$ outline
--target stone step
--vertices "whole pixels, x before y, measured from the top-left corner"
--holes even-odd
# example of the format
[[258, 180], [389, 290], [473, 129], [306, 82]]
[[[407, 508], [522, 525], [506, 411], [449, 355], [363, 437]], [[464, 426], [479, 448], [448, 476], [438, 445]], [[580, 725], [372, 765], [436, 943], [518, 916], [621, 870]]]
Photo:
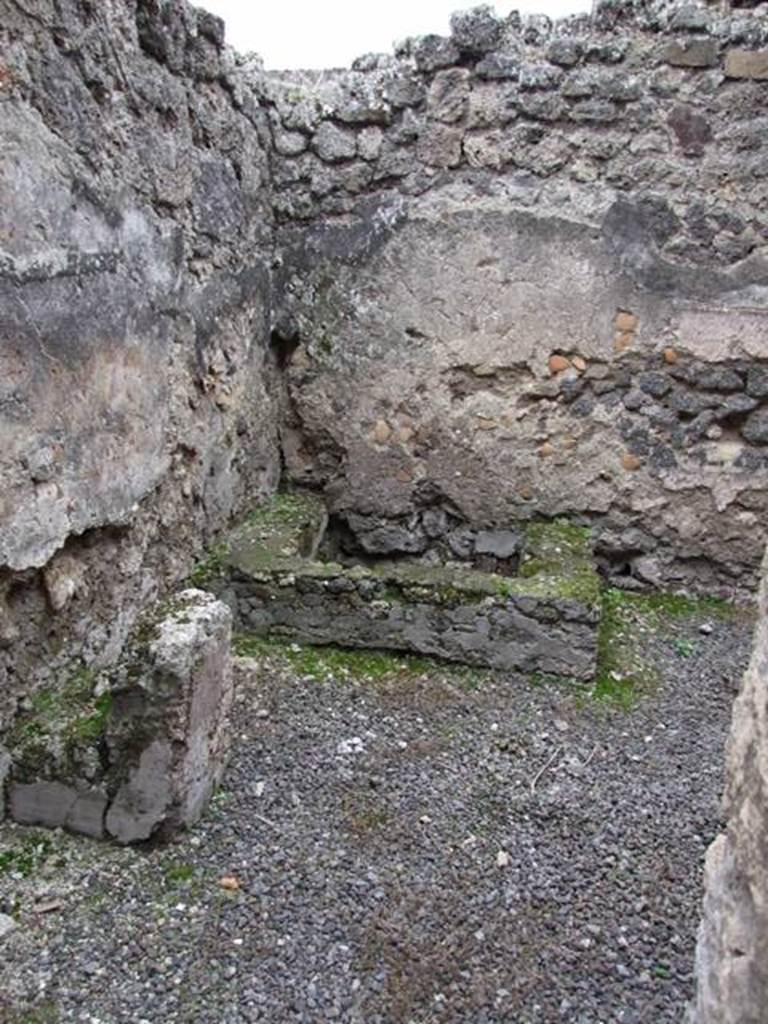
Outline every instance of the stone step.
[[522, 556], [518, 576], [508, 577], [453, 565], [435, 566], [404, 562], [344, 566], [315, 558], [327, 517], [321, 500], [311, 495], [279, 495], [234, 532], [222, 556], [225, 577], [216, 584], [234, 610], [237, 630], [258, 635], [277, 635], [307, 643], [396, 650], [498, 669], [589, 679], [595, 674], [600, 613], [600, 582], [593, 559], [587, 529], [562, 521], [530, 524], [523, 529]]

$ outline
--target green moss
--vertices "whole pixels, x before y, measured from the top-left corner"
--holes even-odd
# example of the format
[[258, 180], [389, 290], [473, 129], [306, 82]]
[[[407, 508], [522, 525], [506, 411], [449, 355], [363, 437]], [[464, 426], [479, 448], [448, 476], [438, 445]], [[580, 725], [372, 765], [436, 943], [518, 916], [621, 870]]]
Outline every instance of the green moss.
[[316, 516], [318, 509], [322, 504], [315, 495], [292, 492], [282, 492], [276, 494], [252, 511], [245, 520], [245, 525], [262, 528], [303, 527], [307, 520]]
[[54, 843], [49, 834], [41, 834], [32, 830], [27, 834], [23, 835], [16, 846], [0, 850], [0, 875], [5, 874], [19, 876], [26, 878], [34, 875], [50, 856], [54, 850]]
[[188, 586], [203, 589], [209, 586], [225, 572], [227, 545], [222, 543], [209, 550], [195, 566], [193, 570], [187, 578], [186, 582]]
[[[234, 639], [234, 649], [239, 656], [260, 658], [275, 655], [289, 663], [296, 673], [320, 681], [330, 679], [351, 679], [371, 682], [379, 680], [410, 679], [426, 675], [446, 672], [447, 665], [434, 659], [412, 655], [369, 649], [349, 649], [332, 646], [312, 646], [293, 643], [274, 637], [239, 635]], [[450, 668], [451, 679], [468, 689], [474, 688], [489, 674], [485, 670], [451, 663]]]
[[223, 558], [225, 564], [249, 573], [272, 572], [297, 572], [307, 569], [305, 560], [313, 555], [327, 520], [324, 503], [317, 496], [306, 493], [278, 493], [253, 511], [248, 517], [232, 534]]
[[172, 862], [163, 864], [162, 868], [164, 877], [166, 883], [172, 886], [182, 886], [186, 885], [194, 880], [196, 872], [195, 867], [191, 864], [180, 862]]
[[596, 676], [587, 694], [597, 700], [630, 709], [643, 696], [653, 691], [658, 684], [658, 671], [649, 661], [646, 651], [646, 639], [652, 635], [666, 635], [676, 653], [686, 657], [693, 653], [694, 645], [690, 638], [670, 636], [675, 624], [687, 619], [726, 618], [735, 614], [735, 609], [723, 600], [715, 598], [696, 598], [670, 593], [638, 594], [608, 587], [602, 595], [602, 613], [598, 636], [598, 663]]
[[600, 603], [601, 583], [593, 562], [589, 529], [564, 520], [531, 523], [525, 530], [523, 553], [517, 579], [511, 580], [506, 584], [506, 593], [510, 596], [516, 594], [577, 600], [592, 607]]
[[93, 712], [77, 719], [72, 724], [72, 732], [74, 739], [86, 741], [97, 741], [104, 733], [108, 716], [112, 706], [113, 701], [111, 692], [104, 692], [95, 700]]
[[96, 748], [103, 735], [111, 705], [111, 695], [107, 692], [95, 697], [96, 670], [81, 666], [59, 685], [44, 688], [32, 696], [30, 709], [18, 715], [9, 736], [9, 745], [14, 749], [14, 760], [18, 777], [30, 778], [38, 776], [68, 774], [75, 771], [85, 748]]

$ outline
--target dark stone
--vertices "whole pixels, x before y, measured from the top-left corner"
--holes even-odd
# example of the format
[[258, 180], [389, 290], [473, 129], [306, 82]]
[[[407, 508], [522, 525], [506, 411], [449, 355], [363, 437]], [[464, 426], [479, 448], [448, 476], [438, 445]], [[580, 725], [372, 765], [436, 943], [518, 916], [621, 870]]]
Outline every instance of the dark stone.
[[686, 105], [678, 104], [670, 112], [667, 120], [677, 139], [685, 155], [698, 156], [703, 154], [707, 143], [711, 141], [712, 135], [710, 124], [704, 116]]
[[710, 16], [708, 10], [692, 3], [683, 5], [673, 10], [669, 28], [676, 31], [705, 32], [710, 26]]
[[490, 530], [488, 531], [480, 531], [477, 535], [475, 542], [475, 553], [480, 554], [488, 554], [500, 559], [509, 559], [519, 552], [523, 538], [519, 532], [508, 530]]
[[635, 391], [631, 391], [624, 395], [622, 402], [624, 407], [630, 411], [638, 411], [646, 401], [645, 396], [639, 392]]
[[768, 367], [758, 366], [750, 368], [748, 372], [746, 390], [747, 394], [756, 398], [763, 398], [768, 397]]
[[584, 51], [583, 45], [580, 40], [566, 37], [555, 39], [551, 42], [547, 50], [547, 57], [552, 63], [568, 67], [572, 66], [578, 63], [582, 56]]
[[467, 559], [471, 557], [474, 546], [474, 533], [469, 529], [463, 528], [454, 530], [447, 536], [447, 541], [450, 551], [458, 558], [463, 559]]
[[657, 398], [662, 397], [670, 391], [672, 384], [665, 374], [657, 372], [649, 372], [640, 375], [638, 379], [639, 387], [644, 393]]
[[384, 90], [385, 97], [391, 104], [396, 109], [416, 106], [423, 101], [426, 94], [424, 83], [417, 77], [405, 74], [394, 76], [385, 83]]
[[677, 415], [672, 411], [654, 403], [653, 405], [646, 407], [641, 410], [642, 414], [647, 417], [655, 425], [665, 430], [672, 430], [677, 424]]
[[586, 382], [580, 378], [574, 378], [572, 379], [564, 379], [560, 385], [560, 394], [565, 402], [572, 402], [585, 390]]
[[759, 405], [758, 400], [745, 394], [738, 394], [727, 397], [717, 408], [714, 413], [715, 417], [719, 420], [729, 419], [729, 418], [742, 415], [755, 409]]
[[418, 42], [413, 54], [416, 65], [420, 71], [429, 72], [455, 64], [459, 58], [459, 51], [450, 39], [433, 34], [422, 37]]
[[649, 464], [656, 469], [669, 469], [674, 468], [677, 464], [677, 459], [672, 449], [665, 445], [657, 444], [652, 447], [649, 457]]
[[690, 39], [670, 42], [664, 47], [663, 58], [669, 65], [681, 67], [707, 67], [714, 66], [718, 60], [718, 45], [715, 40], [707, 39]]
[[475, 73], [480, 78], [495, 80], [518, 80], [520, 68], [520, 59], [518, 54], [512, 53], [492, 53], [481, 60], [475, 67]]
[[746, 440], [755, 444], [768, 444], [768, 408], [761, 408], [751, 413], [741, 429], [741, 433]]
[[677, 388], [672, 393], [669, 399], [669, 405], [680, 414], [694, 416], [701, 412], [705, 409], [717, 404], [717, 399], [714, 399], [710, 396], [702, 395], [683, 388]]
[[447, 515], [444, 509], [436, 508], [434, 509], [427, 509], [422, 513], [421, 520], [424, 533], [431, 539], [437, 538], [445, 534], [448, 524]]
[[598, 85], [598, 93], [602, 98], [624, 103], [640, 99], [642, 91], [639, 79], [629, 77], [623, 72], [612, 72], [600, 78]]
[[614, 64], [622, 62], [629, 46], [629, 39], [615, 38], [613, 39], [590, 40], [586, 48], [586, 60], [603, 63]]
[[484, 5], [469, 10], [456, 12], [451, 17], [451, 39], [460, 52], [475, 56], [482, 56], [496, 49], [501, 42], [503, 30], [503, 22], [496, 17], [492, 7]]
[[570, 406], [571, 411], [576, 415], [583, 417], [590, 416], [594, 410], [595, 406], [595, 398], [591, 395], [586, 393]]
[[740, 374], [730, 368], [715, 366], [711, 367], [693, 366], [687, 380], [693, 386], [703, 390], [724, 391], [734, 391], [741, 390], [744, 386], [744, 382]]
[[569, 112], [570, 119], [578, 123], [610, 123], [618, 118], [619, 112], [614, 103], [604, 100], [584, 100], [573, 105]]
[[202, 9], [198, 11], [197, 20], [198, 33], [216, 45], [217, 49], [223, 49], [225, 42], [225, 20]]
[[646, 456], [652, 451], [652, 444], [649, 432], [643, 427], [639, 427], [627, 420], [623, 420], [620, 424], [620, 431], [629, 451], [635, 455], [642, 456]]
[[708, 409], [697, 415], [687, 428], [687, 438], [690, 442], [694, 442], [703, 439], [706, 435], [707, 430], [713, 425], [717, 418], [715, 411]]
[[525, 90], [540, 89], [549, 89], [556, 88], [562, 79], [563, 72], [546, 64], [522, 64], [519, 70], [519, 80], [520, 88]]

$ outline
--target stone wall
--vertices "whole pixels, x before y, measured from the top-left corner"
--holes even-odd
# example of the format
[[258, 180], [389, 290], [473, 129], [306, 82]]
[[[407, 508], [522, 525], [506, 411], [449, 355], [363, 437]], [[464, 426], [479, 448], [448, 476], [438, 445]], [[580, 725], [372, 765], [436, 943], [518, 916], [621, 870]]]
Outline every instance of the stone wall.
[[368, 56], [343, 73], [268, 73], [224, 47], [222, 22], [177, 0], [0, 0], [0, 181], [0, 731], [31, 688], [69, 677], [74, 659], [95, 666], [113, 662], [140, 607], [180, 581], [227, 523], [275, 489], [283, 460], [292, 480], [323, 491], [336, 521], [369, 554], [419, 553], [462, 532], [566, 515], [597, 529], [599, 559], [627, 585], [674, 584], [733, 591], [754, 586], [768, 508], [768, 258], [766, 119], [768, 29], [764, 4], [742, 9], [640, 0], [601, 3], [594, 14], [555, 24], [542, 17], [497, 19], [483, 8], [454, 18], [452, 36], [408, 41], [393, 56]]
[[543, 17], [497, 19], [487, 10], [454, 17], [451, 37], [405, 42], [394, 56], [363, 57], [351, 72], [267, 76], [274, 150], [272, 177], [283, 269], [276, 337], [287, 357], [290, 401], [283, 430], [287, 465], [293, 480], [326, 488], [334, 512], [367, 544], [374, 535], [386, 537], [385, 548], [417, 551], [426, 544], [424, 518], [440, 511], [453, 523], [507, 524], [537, 516], [568, 515], [599, 528], [598, 550], [606, 569], [627, 584], [691, 585], [702, 590], [754, 589], [768, 517], [768, 25], [765, 5], [730, 13], [720, 6], [600, 3], [595, 14], [552, 25]]
[[18, 697], [36, 684], [64, 679], [75, 656], [97, 665], [114, 659], [139, 608], [188, 572], [197, 552], [237, 511], [273, 490], [278, 476], [276, 415], [268, 352], [272, 226], [269, 191], [269, 131], [252, 88], [243, 87], [245, 70], [223, 46], [223, 23], [182, 3], [157, 0], [0, 0], [0, 432], [0, 728], [9, 721]]
[[704, 909], [697, 950], [697, 996], [691, 1019], [694, 1024], [763, 1024], [766, 1018], [766, 994], [768, 990], [768, 823], [768, 615], [768, 554], [765, 562], [753, 656], [735, 705], [728, 748], [725, 805], [727, 828], [715, 841], [707, 854]]

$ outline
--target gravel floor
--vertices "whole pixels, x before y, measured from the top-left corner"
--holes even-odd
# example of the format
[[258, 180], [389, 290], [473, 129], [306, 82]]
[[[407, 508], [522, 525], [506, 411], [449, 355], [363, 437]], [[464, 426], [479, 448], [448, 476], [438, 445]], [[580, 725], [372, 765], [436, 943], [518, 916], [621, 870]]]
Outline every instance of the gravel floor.
[[124, 850], [60, 834], [0, 825], [0, 911], [14, 915], [20, 925], [0, 941], [0, 1020], [16, 1022], [308, 1022], [518, 1024], [545, 1022], [661, 1024], [680, 1021], [691, 990], [691, 971], [704, 850], [717, 831], [722, 752], [732, 698], [747, 657], [751, 625], [745, 618], [717, 622], [705, 636], [695, 615], [642, 640], [642, 651], [661, 673], [658, 687], [629, 711], [578, 699], [566, 688], [493, 675], [476, 680], [447, 668], [362, 680], [337, 673], [322, 680], [303, 675], [279, 656], [239, 661], [238, 743], [224, 789], [199, 827], [171, 846]]

